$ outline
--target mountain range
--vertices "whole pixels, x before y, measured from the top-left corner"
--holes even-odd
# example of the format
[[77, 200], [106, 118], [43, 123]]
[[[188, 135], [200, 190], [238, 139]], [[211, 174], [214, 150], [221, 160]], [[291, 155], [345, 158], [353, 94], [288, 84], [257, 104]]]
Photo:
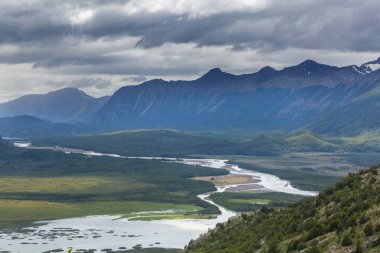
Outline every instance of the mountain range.
[[243, 129], [256, 131], [309, 129], [319, 134], [334, 135], [353, 135], [369, 129], [379, 128], [380, 124], [380, 69], [380, 58], [374, 61], [370, 61], [359, 66], [353, 65], [338, 67], [321, 64], [311, 60], [307, 60], [297, 65], [278, 70], [267, 66], [255, 73], [238, 75], [227, 73], [218, 68], [212, 69], [200, 78], [190, 81], [167, 81], [159, 79], [150, 80], [139, 85], [122, 87], [110, 97], [94, 98], [77, 89], [68, 88], [42, 95], [28, 95], [0, 105], [0, 116], [30, 115], [55, 122], [63, 122], [67, 123], [82, 122], [95, 126], [98, 131], [144, 128], [148, 129], [161, 128], [172, 128], [186, 130], [216, 130]]
[[[152, 80], [137, 86], [127, 86], [120, 89], [115, 93], [100, 111], [93, 115], [91, 122], [105, 129], [146, 128], [170, 128], [199, 130], [220, 129], [280, 130], [292, 130], [300, 128], [309, 128], [318, 133], [329, 134], [352, 134], [365, 129], [378, 126], [380, 121], [371, 115], [371, 122], [360, 120], [368, 114], [369, 109], [377, 106], [380, 72], [375, 69], [375, 63], [380, 63], [379, 59], [359, 66], [334, 67], [308, 60], [296, 66], [288, 67], [278, 71], [270, 67], [266, 67], [253, 74], [235, 75], [224, 72], [217, 68], [211, 70], [200, 78], [192, 81], [174, 81]], [[357, 124], [351, 127], [347, 127], [347, 123], [356, 118]], [[372, 114], [377, 114], [376, 110], [370, 110]]]

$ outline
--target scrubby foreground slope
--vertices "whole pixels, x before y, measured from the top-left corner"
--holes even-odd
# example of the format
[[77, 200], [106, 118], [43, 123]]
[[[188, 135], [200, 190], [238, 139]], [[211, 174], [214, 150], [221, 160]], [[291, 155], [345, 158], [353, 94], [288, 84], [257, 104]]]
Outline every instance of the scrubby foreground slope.
[[350, 175], [317, 197], [304, 200], [292, 206], [276, 210], [265, 208], [252, 215], [244, 215], [233, 219], [224, 224], [220, 224], [213, 230], [195, 241], [190, 242], [185, 252], [219, 252], [240, 252], [314, 252], [380, 252], [380, 169], [377, 167], [355, 174]]

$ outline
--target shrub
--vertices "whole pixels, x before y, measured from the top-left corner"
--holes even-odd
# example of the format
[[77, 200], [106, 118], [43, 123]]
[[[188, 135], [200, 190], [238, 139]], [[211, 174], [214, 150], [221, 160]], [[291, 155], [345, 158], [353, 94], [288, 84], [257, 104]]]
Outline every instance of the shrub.
[[305, 253], [322, 253], [321, 249], [316, 245], [311, 246], [307, 251], [306, 249]]
[[380, 232], [380, 223], [378, 224], [376, 224], [375, 228], [375, 232]]
[[265, 252], [268, 253], [278, 253], [278, 249], [277, 242], [272, 241], [270, 242], [269, 242], [267, 251]]
[[359, 219], [359, 223], [362, 224], [366, 223], [368, 220], [368, 219], [364, 214], [362, 215], [361, 215]]
[[341, 246], [348, 246], [352, 245], [353, 242], [350, 234], [349, 233], [345, 233], [343, 236], [341, 244], [343, 245]]
[[367, 237], [373, 235], [374, 233], [374, 228], [372, 223], [368, 223], [365, 227], [364, 229], [364, 233]]
[[358, 240], [356, 244], [356, 246], [355, 253], [363, 253], [364, 252], [362, 244], [360, 240]]
[[327, 227], [325, 225], [318, 223], [316, 223], [310, 230], [307, 236], [307, 239], [310, 240], [324, 234], [327, 230]]

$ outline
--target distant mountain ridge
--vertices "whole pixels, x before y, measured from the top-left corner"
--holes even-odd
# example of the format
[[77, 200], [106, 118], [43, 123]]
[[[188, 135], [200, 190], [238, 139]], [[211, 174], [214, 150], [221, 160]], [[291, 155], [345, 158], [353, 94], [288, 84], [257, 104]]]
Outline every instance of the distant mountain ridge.
[[93, 98], [77, 88], [65, 88], [44, 94], [27, 95], [5, 103], [0, 104], [0, 117], [10, 117], [22, 115], [28, 115], [57, 122], [87, 122], [91, 116], [101, 108], [107, 101], [109, 97]]
[[[292, 130], [307, 127], [318, 133], [341, 133], [340, 129], [319, 128], [315, 127], [314, 122], [318, 125], [329, 117], [329, 113], [350, 104], [363, 94], [370, 93], [380, 85], [380, 72], [373, 67], [378, 60], [366, 63], [360, 66], [353, 65], [342, 67], [338, 67], [321, 64], [311, 60], [306, 60], [300, 64], [280, 70], [276, 70], [270, 67], [265, 67], [254, 74], [233, 75], [216, 68], [211, 70], [201, 77], [192, 81], [166, 81], [159, 79], [151, 80], [136, 86], [127, 86], [117, 90], [110, 99], [91, 119], [91, 123], [105, 129], [162, 128], [169, 128], [201, 130], [218, 129], [285, 130]], [[367, 129], [366, 122], [360, 122], [356, 129], [350, 129], [347, 133], [354, 134], [358, 131]], [[365, 98], [368, 103], [359, 112], [365, 114], [375, 105]], [[346, 121], [339, 122], [340, 118], [335, 115], [333, 119], [343, 126], [349, 122], [350, 118], [342, 117]], [[380, 122], [375, 119], [369, 125], [379, 126]], [[329, 127], [329, 123], [323, 126]]]
[[33, 137], [35, 138], [64, 135], [74, 135], [86, 132], [93, 130], [89, 125], [77, 123], [75, 124], [61, 123], [56, 123], [41, 119], [33, 116], [25, 115], [20, 115], [20, 116], [0, 118], [0, 136], [16, 138], [29, 138]]
[[94, 98], [75, 88], [68, 88], [40, 95], [27, 95], [0, 105], [0, 117], [11, 117], [21, 115], [29, 115], [54, 122], [74, 123], [79, 122], [88, 123], [99, 131], [108, 131], [130, 129], [154, 129], [171, 128], [183, 130], [217, 130], [244, 129], [256, 131], [309, 129], [318, 134], [335, 135], [356, 135], [363, 131], [380, 127], [380, 57], [376, 60], [367, 62], [359, 66], [353, 65], [338, 67], [318, 63], [312, 60], [307, 60], [297, 65], [284, 68], [280, 71], [268, 66], [252, 74], [234, 75], [223, 71], [219, 68], [212, 69], [198, 79], [187, 81], [167, 81], [160, 79], [154, 79], [135, 86], [125, 86], [116, 91], [111, 97]]

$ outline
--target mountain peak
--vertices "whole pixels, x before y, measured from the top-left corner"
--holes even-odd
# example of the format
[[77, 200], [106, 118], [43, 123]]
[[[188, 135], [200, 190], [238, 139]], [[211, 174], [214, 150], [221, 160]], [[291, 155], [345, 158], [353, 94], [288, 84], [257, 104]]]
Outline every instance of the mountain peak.
[[264, 67], [257, 72], [257, 73], [266, 74], [271, 74], [277, 72], [275, 69], [269, 66], [266, 66]]
[[307, 59], [300, 64], [319, 64], [319, 63], [311, 59]]
[[219, 67], [215, 67], [217, 68], [214, 68], [210, 70], [205, 74], [204, 73], [203, 77], [208, 76], [213, 76], [222, 74], [223, 72]]
[[234, 75], [226, 72], [224, 72], [219, 68], [218, 67], [210, 70], [200, 78], [197, 80], [200, 80], [208, 82], [215, 82], [222, 81], [235, 77]]
[[81, 90], [75, 87], [65, 87], [59, 90], [56, 91], [79, 91]]
[[48, 96], [54, 96], [70, 98], [76, 99], [75, 98], [80, 99], [78, 98], [85, 99], [93, 99], [93, 97], [87, 94], [83, 91], [77, 88], [73, 87], [66, 87], [61, 89], [47, 93]]
[[323, 64], [321, 64], [313, 60], [309, 59], [306, 60], [298, 65], [299, 66], [304, 66], [306, 68], [312, 68], [316, 67], [323, 66]]
[[285, 71], [294, 73], [310, 75], [314, 73], [320, 72], [321, 73], [326, 73], [326, 71], [328, 71], [332, 70], [338, 67], [333, 67], [328, 65], [322, 64], [319, 63], [313, 60], [307, 59], [309, 60], [304, 61], [297, 65], [285, 68], [284, 69]]
[[75, 87], [66, 87], [64, 88], [50, 92], [48, 93], [52, 94], [51, 93], [70, 94], [86, 94], [86, 93], [79, 89]]
[[218, 67], [216, 67], [208, 71], [210, 72], [214, 72], [219, 73], [217, 72], [222, 73], [223, 71]]

